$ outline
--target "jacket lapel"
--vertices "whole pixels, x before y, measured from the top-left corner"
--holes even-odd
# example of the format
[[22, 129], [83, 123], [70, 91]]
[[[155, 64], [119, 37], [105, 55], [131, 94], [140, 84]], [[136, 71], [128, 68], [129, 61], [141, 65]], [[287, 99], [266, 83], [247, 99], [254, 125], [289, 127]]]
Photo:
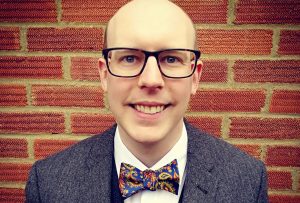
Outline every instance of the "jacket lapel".
[[[212, 173], [216, 157], [212, 156], [215, 154], [209, 147], [211, 145], [205, 135], [204, 136], [196, 129], [187, 123], [185, 123], [188, 135], [188, 148], [186, 172], [186, 176], [184, 188], [182, 196], [182, 202], [205, 202], [207, 203], [212, 202], [215, 195], [217, 183], [217, 178]], [[116, 128], [116, 125], [110, 129], [97, 137], [89, 153], [89, 157], [86, 161], [89, 171], [90, 180], [95, 181], [89, 185], [91, 185], [89, 194], [82, 194], [85, 195], [90, 195], [95, 202], [111, 202], [112, 191], [112, 183], [111, 185], [113, 167], [115, 167], [113, 162], [114, 144], [114, 136]]]
[[184, 202], [203, 202], [207, 203], [212, 202], [215, 195], [217, 183], [217, 178], [211, 173], [214, 169], [215, 158], [213, 153], [210, 148], [211, 144], [206, 135], [202, 135], [199, 131], [187, 123], [186, 122], [186, 127], [188, 135], [188, 152], [187, 157], [186, 176], [182, 200]]
[[[115, 166], [113, 165], [114, 141], [114, 137], [116, 126], [115, 126], [110, 129], [97, 137], [89, 153], [89, 157], [86, 162], [89, 169], [89, 174], [94, 182], [89, 185], [91, 185], [89, 193], [92, 197], [93, 202], [111, 202], [111, 191], [112, 187], [111, 184], [112, 170]], [[81, 194], [84, 195], [86, 194]]]

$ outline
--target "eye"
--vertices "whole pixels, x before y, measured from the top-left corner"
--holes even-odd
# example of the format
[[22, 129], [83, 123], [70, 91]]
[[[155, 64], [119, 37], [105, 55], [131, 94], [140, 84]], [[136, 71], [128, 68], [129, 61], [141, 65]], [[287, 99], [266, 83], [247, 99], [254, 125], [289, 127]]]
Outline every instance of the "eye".
[[136, 56], [132, 55], [127, 55], [129, 56], [124, 56], [122, 60], [128, 63], [132, 63], [135, 62], [136, 58]]
[[166, 57], [166, 62], [169, 63], [174, 63], [178, 61], [179, 60], [175, 57], [169, 56]]
[[168, 56], [163, 56], [165, 57], [161, 58], [160, 62], [165, 64], [168, 65], [176, 65], [181, 63], [182, 62], [181, 58], [173, 55], [166, 55]]

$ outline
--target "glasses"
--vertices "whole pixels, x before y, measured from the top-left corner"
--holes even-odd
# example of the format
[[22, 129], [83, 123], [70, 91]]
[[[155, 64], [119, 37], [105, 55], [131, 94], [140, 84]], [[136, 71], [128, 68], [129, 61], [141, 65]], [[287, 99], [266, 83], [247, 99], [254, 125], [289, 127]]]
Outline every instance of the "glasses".
[[111, 48], [105, 49], [102, 52], [107, 64], [108, 70], [111, 74], [117, 77], [136, 77], [142, 73], [146, 65], [147, 61], [150, 56], [154, 56], [156, 59], [158, 67], [162, 75], [169, 78], [185, 78], [189, 77], [193, 74], [195, 70], [197, 65], [197, 61], [200, 57], [200, 51], [187, 49], [169, 49], [151, 52], [138, 49], [130, 48]]

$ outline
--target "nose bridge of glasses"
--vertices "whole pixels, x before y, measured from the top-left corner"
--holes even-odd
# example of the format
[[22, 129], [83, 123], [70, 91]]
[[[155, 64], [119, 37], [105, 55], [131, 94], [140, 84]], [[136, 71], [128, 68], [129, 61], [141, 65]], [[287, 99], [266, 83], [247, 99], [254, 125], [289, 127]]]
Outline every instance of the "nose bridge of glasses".
[[159, 65], [158, 52], [154, 52], [144, 51], [145, 56], [145, 60], [144, 65], [140, 73], [139, 79], [139, 83], [141, 86], [154, 87], [159, 87], [163, 86], [164, 83], [163, 78], [163, 74], [161, 70]]
[[154, 52], [148, 51], [143, 51], [145, 55], [145, 66], [147, 62], [149, 58], [149, 57], [153, 56], [156, 60], [158, 65], [159, 63], [159, 58], [158, 57], [160, 52], [158, 51], [152, 51]]
[[152, 51], [154, 52], [148, 51], [143, 51], [145, 55], [145, 60], [144, 58], [145, 62], [144, 60], [144, 65], [143, 69], [145, 69], [145, 67], [146, 67], [148, 63], [148, 59], [151, 57], [155, 57], [153, 58], [157, 61], [156, 62], [157, 67], [161, 73], [159, 62], [159, 56], [158, 58], [160, 51]]

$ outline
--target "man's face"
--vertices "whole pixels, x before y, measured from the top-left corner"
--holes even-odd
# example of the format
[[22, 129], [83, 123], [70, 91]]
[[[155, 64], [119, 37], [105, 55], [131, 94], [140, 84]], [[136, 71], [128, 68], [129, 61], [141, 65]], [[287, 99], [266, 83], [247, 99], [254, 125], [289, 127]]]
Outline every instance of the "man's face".
[[[143, 72], [139, 76], [132, 78], [126, 78], [116, 77], [108, 73], [107, 68], [103, 59], [100, 60], [100, 73], [102, 86], [107, 95], [110, 109], [114, 116], [119, 127], [122, 140], [127, 146], [133, 146], [137, 144], [141, 144], [145, 146], [155, 144], [160, 142], [172, 145], [176, 143], [181, 133], [183, 116], [187, 108], [190, 96], [197, 91], [201, 65], [201, 61], [192, 77], [180, 79], [173, 79], [162, 76], [159, 70], [155, 57], [149, 57]], [[135, 48], [150, 51], [155, 51], [164, 49], [181, 48], [194, 49], [193, 29], [186, 19], [183, 19], [169, 12], [156, 17], [152, 12], [134, 12], [134, 15], [129, 13], [125, 14], [122, 13], [110, 23], [109, 27], [107, 40], [109, 48], [122, 47]]]

